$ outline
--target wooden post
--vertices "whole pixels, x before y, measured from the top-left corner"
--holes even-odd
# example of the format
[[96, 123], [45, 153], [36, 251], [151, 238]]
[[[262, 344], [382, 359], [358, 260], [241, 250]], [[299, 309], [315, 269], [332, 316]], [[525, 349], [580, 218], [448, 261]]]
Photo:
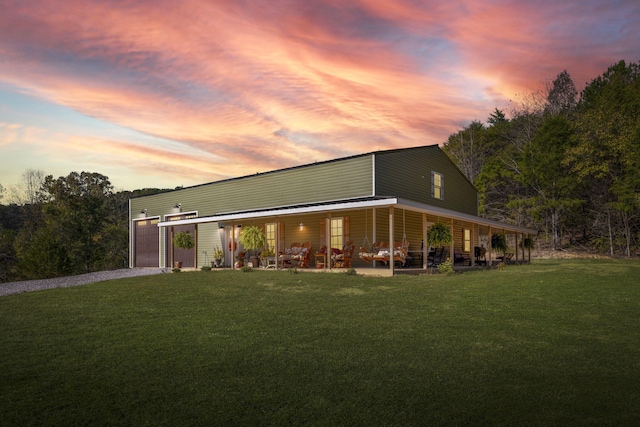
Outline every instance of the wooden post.
[[450, 245], [449, 259], [451, 260], [451, 263], [452, 267], [455, 263], [454, 256], [455, 243], [454, 222], [453, 217], [450, 221], [450, 231], [452, 238]]
[[[377, 215], [375, 214], [377, 213], [376, 208], [372, 208], [372, 229], [373, 227], [372, 236], [372, 244], [377, 241], [376, 228], [377, 230], [376, 219]], [[372, 260], [372, 267], [375, 268], [376, 264], [376, 260]]]
[[428, 260], [428, 256], [429, 248], [427, 244], [427, 217], [426, 213], [422, 213], [422, 227], [423, 231], [422, 235], [422, 262], [423, 266], [422, 268], [426, 270], [428, 266], [427, 264]]
[[394, 271], [395, 267], [394, 256], [394, 206], [389, 207], [389, 235], [390, 243], [389, 241], [390, 259], [390, 272], [392, 276], [395, 274]]
[[492, 244], [491, 246], [492, 238], [492, 228], [490, 225], [488, 228], [488, 237], [487, 260], [487, 266], [491, 266], [492, 264]]
[[331, 269], [331, 258], [332, 254], [331, 249], [331, 212], [329, 212], [326, 219], [325, 224], [325, 237], [326, 241], [325, 243], [327, 247], [327, 255], [325, 268]]

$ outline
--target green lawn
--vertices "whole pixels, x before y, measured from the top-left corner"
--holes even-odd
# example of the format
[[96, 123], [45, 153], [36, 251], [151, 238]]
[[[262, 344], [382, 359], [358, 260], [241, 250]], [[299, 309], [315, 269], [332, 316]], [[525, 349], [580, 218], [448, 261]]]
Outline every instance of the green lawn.
[[168, 274], [0, 297], [0, 425], [475, 425], [637, 425], [640, 421], [640, 263], [636, 261], [584, 260], [554, 260], [497, 270], [468, 272], [452, 276], [399, 276], [388, 278], [267, 271], [242, 272], [222, 271]]

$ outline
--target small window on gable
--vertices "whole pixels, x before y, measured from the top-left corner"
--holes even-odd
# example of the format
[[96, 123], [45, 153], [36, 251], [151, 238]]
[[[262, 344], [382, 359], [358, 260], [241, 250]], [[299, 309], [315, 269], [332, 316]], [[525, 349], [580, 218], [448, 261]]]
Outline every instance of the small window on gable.
[[437, 172], [432, 171], [431, 176], [431, 194], [433, 198], [444, 200], [443, 191], [444, 184], [443, 181], [443, 175]]

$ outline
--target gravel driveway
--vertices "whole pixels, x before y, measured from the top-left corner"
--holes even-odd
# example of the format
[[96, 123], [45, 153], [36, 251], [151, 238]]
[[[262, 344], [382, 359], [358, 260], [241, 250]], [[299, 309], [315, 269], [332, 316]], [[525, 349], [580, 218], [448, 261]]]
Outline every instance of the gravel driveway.
[[29, 292], [47, 289], [76, 286], [109, 280], [124, 278], [160, 274], [171, 270], [159, 268], [131, 268], [125, 269], [97, 272], [73, 276], [49, 279], [35, 280], [15, 282], [0, 283], [0, 296], [25, 292]]

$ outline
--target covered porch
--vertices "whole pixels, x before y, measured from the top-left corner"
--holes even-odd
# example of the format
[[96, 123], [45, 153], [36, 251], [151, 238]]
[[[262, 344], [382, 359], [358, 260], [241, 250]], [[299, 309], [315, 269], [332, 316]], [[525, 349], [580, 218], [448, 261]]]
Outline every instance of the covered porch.
[[[297, 267], [320, 270], [353, 268], [393, 276], [396, 271], [425, 270], [435, 263], [434, 252], [441, 251], [441, 260], [451, 258], [454, 264], [471, 267], [509, 260], [513, 262], [529, 262], [530, 254], [523, 243], [525, 238], [536, 234], [535, 230], [506, 224], [393, 197], [369, 197], [249, 211], [220, 213], [216, 215], [161, 222], [157, 225], [168, 234], [171, 228], [189, 224], [195, 226], [197, 239], [196, 254], [198, 268], [211, 262], [214, 248], [222, 248], [225, 252], [224, 267], [237, 268], [236, 260], [244, 250], [239, 243], [238, 237], [243, 227], [254, 225], [261, 227], [267, 235], [267, 244], [261, 254], [252, 254], [254, 267], [260, 257], [258, 264], [275, 268]], [[426, 244], [428, 227], [438, 223], [446, 225], [451, 231], [453, 242], [439, 248], [430, 248]], [[490, 246], [494, 234], [504, 234], [508, 250], [499, 253]], [[295, 250], [297, 256], [306, 257], [306, 262], [288, 263]], [[388, 256], [368, 257], [361, 254], [383, 254], [385, 249]]]

